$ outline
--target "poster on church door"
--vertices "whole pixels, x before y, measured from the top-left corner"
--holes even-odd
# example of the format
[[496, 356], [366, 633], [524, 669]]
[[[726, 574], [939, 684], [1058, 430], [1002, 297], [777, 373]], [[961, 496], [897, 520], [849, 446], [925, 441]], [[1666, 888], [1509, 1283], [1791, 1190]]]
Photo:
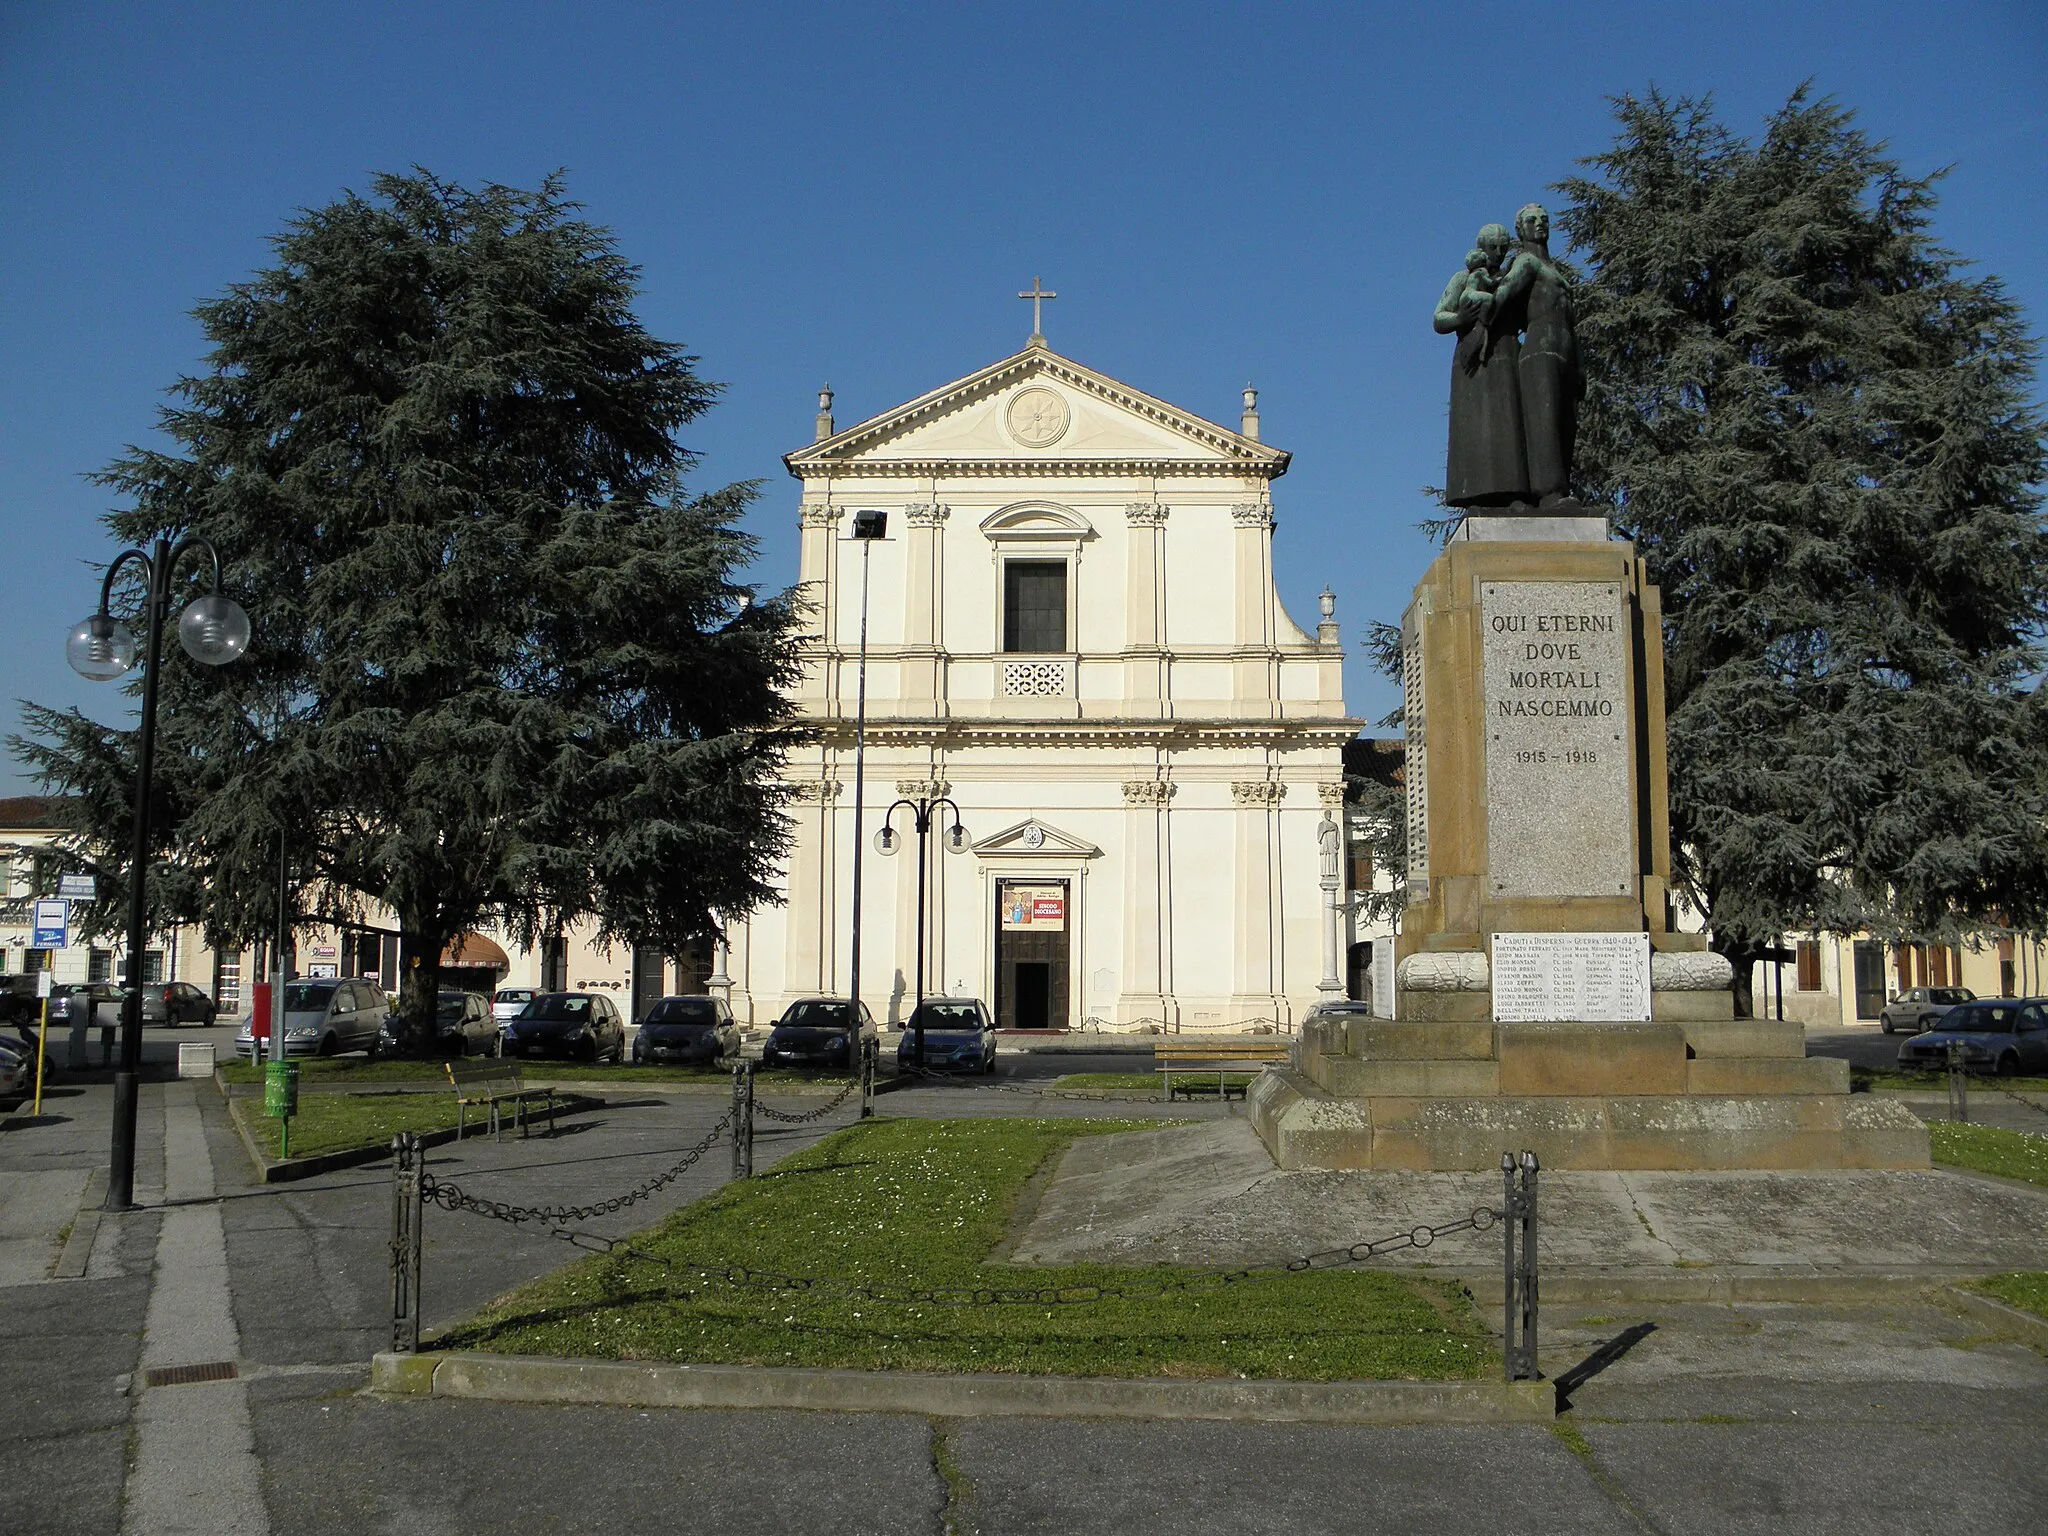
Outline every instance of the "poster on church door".
[[1063, 932], [1065, 921], [1066, 891], [1065, 885], [1033, 885], [1006, 883], [1001, 889], [1000, 926], [1005, 929], [1027, 929], [1039, 932]]

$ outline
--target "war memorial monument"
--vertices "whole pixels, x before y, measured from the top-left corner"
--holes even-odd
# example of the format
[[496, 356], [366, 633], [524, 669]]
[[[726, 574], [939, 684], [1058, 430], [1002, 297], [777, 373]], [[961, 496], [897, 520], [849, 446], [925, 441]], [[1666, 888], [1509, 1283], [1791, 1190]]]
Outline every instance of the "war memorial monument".
[[1927, 1168], [1928, 1132], [1907, 1109], [1850, 1089], [1847, 1061], [1806, 1057], [1801, 1023], [1734, 1018], [1730, 963], [1673, 923], [1660, 598], [1632, 544], [1613, 536], [1605, 513], [1572, 499], [1571, 471], [1581, 381], [1568, 282], [1548, 252], [1548, 215], [1534, 204], [1518, 213], [1515, 230], [1488, 224], [1437, 307], [1435, 329], [1454, 337], [1446, 491], [1463, 520], [1417, 586], [1403, 621], [1408, 881], [1397, 949], [1395, 1017], [1321, 1015], [1307, 1024], [1292, 1068], [1265, 1074], [1251, 1092], [1252, 1120], [1281, 1168], [1493, 1168], [1505, 1147], [1533, 1148], [1550, 1169]]

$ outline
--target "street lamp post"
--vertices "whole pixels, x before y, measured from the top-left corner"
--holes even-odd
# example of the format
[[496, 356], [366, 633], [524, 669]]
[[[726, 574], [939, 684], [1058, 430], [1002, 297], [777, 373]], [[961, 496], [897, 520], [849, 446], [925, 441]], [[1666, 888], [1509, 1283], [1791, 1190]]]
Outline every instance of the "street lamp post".
[[127, 626], [111, 618], [108, 609], [113, 583], [123, 567], [132, 562], [141, 566], [147, 590], [142, 622], [143, 687], [132, 829], [128, 934], [129, 986], [123, 1002], [121, 1052], [116, 1072], [109, 1182], [104, 1210], [119, 1211], [132, 1207], [142, 1018], [142, 960], [146, 938], [146, 870], [149, 848], [151, 788], [162, 630], [169, 617], [172, 575], [184, 554], [196, 552], [206, 556], [212, 576], [207, 594], [187, 604], [178, 623], [180, 645], [195, 660], [214, 667], [233, 661], [247, 649], [251, 628], [245, 611], [220, 593], [220, 561], [216, 549], [205, 539], [189, 535], [175, 543], [160, 537], [150, 552], [132, 548], [117, 555], [104, 574], [98, 611], [72, 628], [65, 646], [69, 663], [82, 677], [108, 682], [129, 672], [137, 662], [137, 639]]
[[924, 799], [900, 798], [889, 807], [876, 838], [878, 853], [893, 856], [898, 839], [892, 824], [895, 810], [910, 807], [917, 840], [917, 868], [915, 1005], [912, 1015], [915, 1066], [921, 1071], [925, 1064], [925, 1025], [921, 1009], [925, 993], [926, 888], [929, 880], [928, 839], [933, 822], [933, 812], [942, 805], [951, 809], [953, 820], [944, 835], [948, 853], [961, 853], [967, 846], [966, 831], [961, 822], [958, 805], [947, 796]]
[[865, 1049], [860, 1020], [861, 951], [863, 891], [862, 886], [866, 676], [870, 564], [873, 543], [886, 537], [887, 513], [870, 509], [854, 513], [851, 536], [862, 544], [862, 571], [858, 650], [854, 809], [850, 940], [848, 1068], [857, 1075], [861, 1072], [860, 1053]]

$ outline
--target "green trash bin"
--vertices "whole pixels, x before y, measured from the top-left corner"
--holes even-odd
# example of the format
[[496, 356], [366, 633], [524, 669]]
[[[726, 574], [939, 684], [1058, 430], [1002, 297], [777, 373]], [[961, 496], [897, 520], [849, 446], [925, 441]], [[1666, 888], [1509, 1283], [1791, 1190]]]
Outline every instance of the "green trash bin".
[[264, 1114], [280, 1119], [280, 1148], [283, 1156], [289, 1157], [289, 1120], [296, 1114], [298, 1102], [299, 1063], [287, 1060], [269, 1062], [266, 1067], [264, 1103]]

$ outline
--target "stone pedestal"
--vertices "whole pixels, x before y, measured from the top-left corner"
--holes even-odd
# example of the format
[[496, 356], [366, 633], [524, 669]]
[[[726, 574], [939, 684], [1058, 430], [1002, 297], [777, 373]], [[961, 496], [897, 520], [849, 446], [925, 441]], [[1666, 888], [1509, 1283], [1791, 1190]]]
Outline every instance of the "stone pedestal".
[[1472, 517], [1421, 580], [1404, 621], [1409, 881], [1397, 956], [1396, 1019], [1328, 1015], [1310, 1020], [1291, 1068], [1263, 1075], [1250, 1094], [1251, 1119], [1282, 1168], [1496, 1168], [1503, 1150], [1534, 1149], [1549, 1167], [1594, 1169], [1926, 1168], [1926, 1128], [1903, 1107], [1849, 1091], [1847, 1063], [1805, 1057], [1802, 1025], [1733, 1019], [1730, 967], [1697, 936], [1669, 929], [1670, 866], [1660, 601], [1631, 545], [1611, 539], [1600, 517]]

